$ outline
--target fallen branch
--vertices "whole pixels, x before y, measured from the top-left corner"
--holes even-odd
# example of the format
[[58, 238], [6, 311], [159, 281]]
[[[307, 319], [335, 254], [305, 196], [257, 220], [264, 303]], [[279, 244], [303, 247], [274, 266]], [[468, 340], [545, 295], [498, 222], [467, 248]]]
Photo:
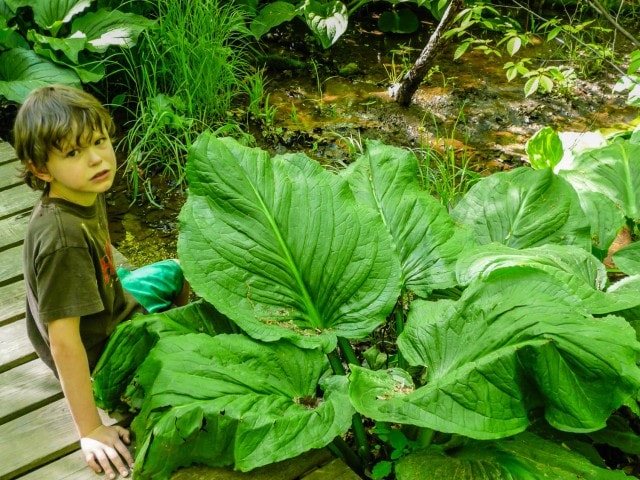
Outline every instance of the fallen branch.
[[601, 4], [598, 0], [587, 0], [587, 3], [598, 13], [604, 17], [611, 23], [614, 28], [632, 42], [634, 46], [640, 48], [640, 41], [636, 37], [621, 26], [617, 21]]
[[452, 0], [445, 11], [441, 20], [412, 68], [404, 76], [397, 90], [393, 95], [398, 103], [407, 107], [411, 102], [412, 98], [427, 73], [430, 66], [434, 58], [441, 49], [446, 43], [446, 39], [443, 36], [456, 16], [464, 6], [464, 0]]

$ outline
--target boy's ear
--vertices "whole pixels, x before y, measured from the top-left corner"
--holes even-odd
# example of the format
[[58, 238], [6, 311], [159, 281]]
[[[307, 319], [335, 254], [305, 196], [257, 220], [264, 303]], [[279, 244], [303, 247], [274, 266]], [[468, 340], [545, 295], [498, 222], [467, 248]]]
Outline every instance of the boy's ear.
[[40, 171], [30, 159], [27, 164], [27, 167], [37, 178], [46, 182], [51, 182], [52, 178], [45, 166], [44, 165]]

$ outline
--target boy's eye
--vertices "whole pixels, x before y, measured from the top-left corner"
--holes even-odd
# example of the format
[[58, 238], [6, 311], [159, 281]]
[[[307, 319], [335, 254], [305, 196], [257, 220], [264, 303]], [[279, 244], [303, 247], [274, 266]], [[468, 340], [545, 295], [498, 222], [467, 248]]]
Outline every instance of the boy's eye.
[[75, 157], [80, 152], [76, 149], [69, 151], [66, 155], [66, 157], [71, 158]]
[[94, 142], [94, 145], [98, 146], [105, 142], [107, 140], [103, 137], [99, 138]]

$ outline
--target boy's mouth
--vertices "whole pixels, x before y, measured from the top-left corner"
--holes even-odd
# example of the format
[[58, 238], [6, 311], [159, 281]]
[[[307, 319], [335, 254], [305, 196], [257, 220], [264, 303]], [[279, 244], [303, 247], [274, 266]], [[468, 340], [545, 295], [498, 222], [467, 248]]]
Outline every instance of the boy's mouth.
[[93, 181], [100, 181], [104, 180], [108, 178], [110, 174], [110, 170], [106, 169], [101, 171], [94, 175], [91, 179]]

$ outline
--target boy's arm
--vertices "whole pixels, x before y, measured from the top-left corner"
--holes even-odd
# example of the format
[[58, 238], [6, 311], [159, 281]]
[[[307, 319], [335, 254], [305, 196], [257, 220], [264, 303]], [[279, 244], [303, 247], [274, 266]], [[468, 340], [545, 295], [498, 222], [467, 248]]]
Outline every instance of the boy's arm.
[[119, 426], [111, 427], [103, 425], [94, 401], [89, 366], [85, 349], [80, 336], [80, 317], [70, 317], [49, 322], [49, 336], [52, 354], [66, 399], [81, 440], [81, 446], [88, 464], [96, 472], [103, 470], [108, 478], [115, 478], [111, 463], [120, 471], [121, 475], [126, 476], [129, 472], [123, 458], [129, 466], [133, 466], [133, 460], [125, 444], [129, 442], [129, 431]]

